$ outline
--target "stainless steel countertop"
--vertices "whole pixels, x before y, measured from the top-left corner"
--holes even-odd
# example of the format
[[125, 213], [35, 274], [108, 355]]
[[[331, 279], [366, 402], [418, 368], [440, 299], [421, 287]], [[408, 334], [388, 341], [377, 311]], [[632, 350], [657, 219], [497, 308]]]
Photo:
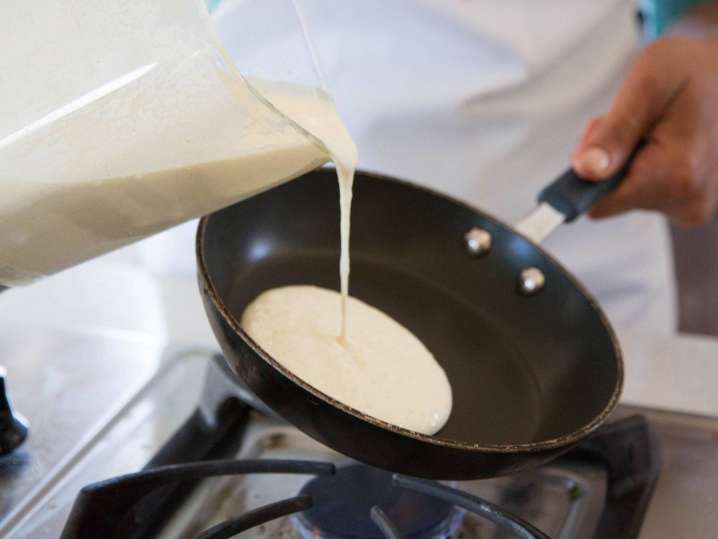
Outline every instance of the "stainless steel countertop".
[[[48, 495], [84, 466], [85, 461], [94, 449], [108, 442], [110, 433], [122, 418], [144, 416], [154, 409], [167, 409], [183, 420], [195, 406], [204, 365], [203, 357], [195, 374], [198, 386], [195, 393], [188, 387], [182, 396], [181, 402], [173, 406], [165, 393], [152, 393], [153, 398], [143, 402], [141, 397], [153, 380], [176, 362], [176, 358], [168, 359], [163, 343], [128, 335], [94, 334], [44, 329], [40, 331], [19, 330], [0, 334], [1, 362], [7, 369], [8, 392], [16, 410], [30, 421], [30, 435], [22, 447], [0, 461], [0, 537], [6, 537], [15, 526], [40, 507], [47, 507]], [[131, 455], [115, 447], [99, 468], [95, 466], [85, 474], [84, 483], [140, 468], [176, 426], [167, 422], [149, 419], [142, 435], [125, 433], [126, 440], [114, 440], [119, 448], [139, 441], [144, 448], [136, 447]], [[39, 526], [44, 522], [44, 517], [36, 519]], [[56, 528], [50, 536], [57, 537]]]

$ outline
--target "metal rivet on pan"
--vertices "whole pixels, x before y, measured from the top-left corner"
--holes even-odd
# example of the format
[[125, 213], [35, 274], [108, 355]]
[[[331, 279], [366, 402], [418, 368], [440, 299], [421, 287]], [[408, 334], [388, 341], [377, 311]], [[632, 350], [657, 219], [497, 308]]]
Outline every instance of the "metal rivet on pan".
[[491, 235], [486, 230], [478, 228], [473, 228], [465, 233], [464, 237], [466, 249], [468, 253], [474, 256], [480, 256], [488, 253], [491, 247]]
[[521, 271], [519, 275], [518, 284], [519, 292], [523, 295], [529, 296], [539, 292], [545, 285], [545, 277], [542, 271], [535, 267], [530, 267]]

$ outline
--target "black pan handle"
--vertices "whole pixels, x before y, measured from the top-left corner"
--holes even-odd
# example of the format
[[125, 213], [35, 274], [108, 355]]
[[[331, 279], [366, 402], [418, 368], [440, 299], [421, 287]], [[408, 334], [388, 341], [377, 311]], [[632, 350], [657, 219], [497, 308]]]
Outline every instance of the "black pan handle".
[[644, 140], [637, 145], [621, 168], [609, 178], [598, 181], [583, 180], [572, 168], [563, 173], [560, 177], [541, 191], [538, 197], [538, 201], [548, 203], [565, 216], [565, 222], [571, 222], [589, 210], [593, 205], [618, 186], [628, 173], [633, 162], [645, 144]]

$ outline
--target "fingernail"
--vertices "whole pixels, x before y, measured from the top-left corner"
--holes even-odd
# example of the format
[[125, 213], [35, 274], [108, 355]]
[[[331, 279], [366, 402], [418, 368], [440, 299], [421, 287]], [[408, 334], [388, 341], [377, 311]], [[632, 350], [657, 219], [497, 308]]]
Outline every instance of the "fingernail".
[[588, 173], [592, 175], [599, 176], [603, 174], [608, 168], [610, 164], [610, 156], [605, 150], [599, 147], [592, 147], [581, 154], [578, 159], [578, 167], [581, 172]]

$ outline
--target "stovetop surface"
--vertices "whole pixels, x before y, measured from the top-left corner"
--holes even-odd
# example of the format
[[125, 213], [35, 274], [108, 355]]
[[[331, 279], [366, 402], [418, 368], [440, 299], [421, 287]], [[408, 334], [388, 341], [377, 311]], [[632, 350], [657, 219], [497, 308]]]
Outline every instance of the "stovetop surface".
[[[19, 348], [13, 346], [20, 338], [0, 339], [8, 372], [10, 393], [17, 409], [32, 422], [31, 436], [20, 451], [0, 463], [0, 537], [58, 538], [77, 493], [85, 484], [141, 469], [196, 407], [202, 387], [203, 375], [211, 361], [211, 350], [166, 350], [156, 344], [136, 340], [61, 336]], [[648, 416], [661, 444], [661, 473], [641, 530], [640, 538], [712, 537], [718, 526], [718, 473], [718, 419], [622, 406], [615, 417], [638, 412]], [[526, 476], [455, 484], [491, 499], [501, 498], [510, 482], [528, 482], [537, 495], [517, 502], [510, 508], [534, 519], [532, 523], [557, 537], [576, 537], [576, 522], [592, 520], [603, 495], [606, 479], [594, 470], [563, 468], [552, 463]], [[295, 494], [308, 478], [300, 476], [271, 479], [249, 476], [243, 480], [235, 478], [206, 480], [164, 531], [165, 537], [192, 537], [191, 533], [268, 500]], [[346, 460], [288, 426], [256, 413], [241, 447], [240, 456], [324, 459], [340, 463]], [[500, 537], [484, 521], [468, 521], [464, 537]], [[294, 537], [286, 519], [272, 525], [287, 537]], [[94, 376], [112, 383], [103, 383], [101, 393], [90, 383]], [[272, 536], [266, 528], [255, 530], [253, 537]], [[550, 514], [542, 509], [542, 503], [554, 508]], [[67, 398], [68, 387], [78, 398]]]
[[1, 363], [7, 368], [8, 391], [15, 409], [30, 421], [30, 434], [24, 445], [10, 455], [0, 459], [0, 537], [57, 538], [76, 494], [84, 484], [142, 468], [196, 407], [209, 354], [167, 349], [159, 343], [140, 338], [105, 334], [99, 335], [44, 330], [40, 339], [36, 332], [0, 334]]
[[[563, 463], [544, 467], [519, 477], [498, 478], [489, 480], [447, 483], [465, 491], [498, 503], [515, 514], [532, 519], [532, 523], [552, 537], [585, 537], [588, 530], [594, 530], [602, 511], [607, 479], [603, 471], [578, 463]], [[308, 481], [306, 476], [277, 475], [268, 480], [267, 476], [251, 475], [239, 480], [235, 478], [208, 480], [193, 495], [180, 512], [181, 516], [166, 527], [160, 537], [167, 539], [178, 537], [193, 537], [204, 529], [274, 501], [295, 496]], [[338, 468], [352, 464], [351, 460], [324, 447], [290, 426], [278, 424], [275, 420], [255, 413], [238, 457], [245, 458], [315, 460], [334, 463]], [[242, 537], [257, 539], [265, 537], [301, 539], [291, 516], [270, 522], [244, 533]], [[454, 537], [463, 539], [508, 537], [490, 523], [476, 516], [467, 514]], [[518, 495], [529, 491], [531, 496]]]

